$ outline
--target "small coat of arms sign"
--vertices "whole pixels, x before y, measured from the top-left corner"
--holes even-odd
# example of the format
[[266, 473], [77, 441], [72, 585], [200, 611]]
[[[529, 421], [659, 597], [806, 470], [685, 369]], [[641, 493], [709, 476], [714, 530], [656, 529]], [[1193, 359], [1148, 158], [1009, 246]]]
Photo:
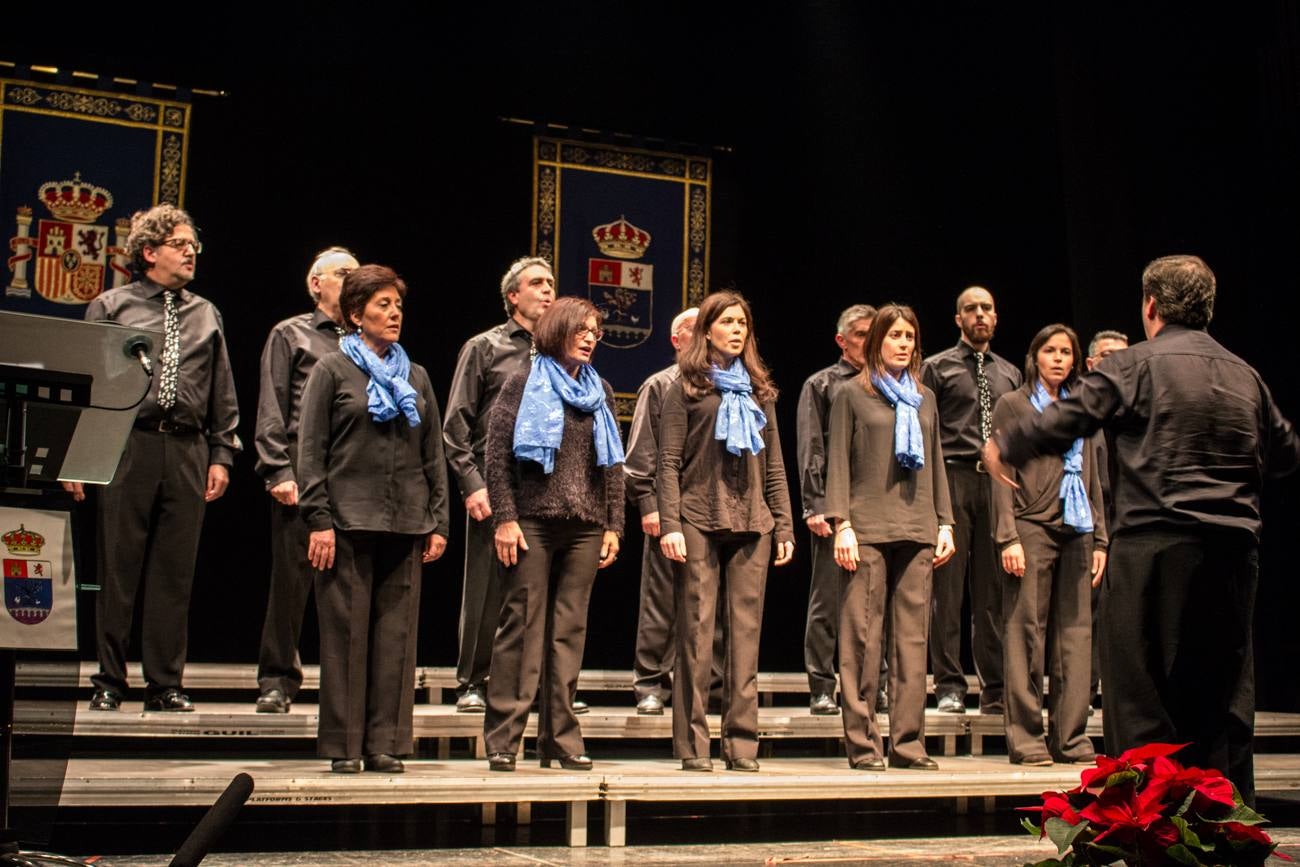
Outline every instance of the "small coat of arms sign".
[[603, 343], [614, 348], [630, 348], [643, 343], [652, 333], [653, 295], [653, 265], [641, 261], [652, 241], [649, 233], [635, 226], [621, 216], [617, 221], [594, 228], [592, 235], [600, 251], [611, 258], [589, 258], [588, 263], [588, 285], [590, 301], [605, 315]]

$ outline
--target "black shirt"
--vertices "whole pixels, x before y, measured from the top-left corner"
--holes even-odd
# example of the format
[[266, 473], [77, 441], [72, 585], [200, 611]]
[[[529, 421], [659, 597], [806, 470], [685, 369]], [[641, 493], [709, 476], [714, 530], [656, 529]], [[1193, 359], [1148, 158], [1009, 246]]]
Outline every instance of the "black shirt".
[[[155, 369], [148, 393], [140, 405], [137, 420], [151, 425], [164, 421], [191, 427], [206, 433], [210, 451], [209, 463], [231, 466], [235, 455], [242, 447], [236, 433], [239, 417], [233, 378], [220, 314], [211, 302], [183, 288], [177, 291], [176, 307], [180, 329], [180, 351], [175, 404], [166, 413], [157, 406], [158, 389], [161, 381], [161, 345], [154, 360]], [[163, 286], [146, 278], [102, 293], [87, 305], [84, 318], [88, 321], [106, 321], [165, 332]]]
[[658, 457], [658, 433], [661, 410], [665, 392], [680, 376], [679, 367], [674, 364], [648, 377], [638, 391], [636, 406], [630, 427], [629, 442], [623, 467], [625, 477], [627, 498], [637, 506], [641, 517], [658, 511], [655, 483], [656, 466]]
[[426, 371], [412, 362], [408, 381], [416, 391], [420, 424], [413, 428], [403, 413], [383, 423], [373, 421], [367, 406], [368, 374], [342, 352], [336, 351], [321, 358], [309, 376], [302, 403], [298, 469], [301, 517], [313, 531], [334, 527], [349, 531], [369, 531], [416, 535], [434, 532], [448, 537], [448, 485], [442, 445], [439, 410]]
[[268, 337], [261, 358], [261, 373], [255, 436], [256, 470], [264, 479], [268, 489], [286, 481], [296, 481], [290, 447], [296, 446], [303, 392], [310, 372], [321, 357], [339, 348], [339, 326], [319, 309], [289, 318], [276, 325]]
[[797, 458], [804, 519], [825, 513], [827, 451], [829, 440], [829, 411], [839, 387], [859, 374], [858, 369], [842, 358], [834, 364], [815, 373], [806, 380], [801, 390], [797, 408]]
[[994, 435], [1006, 463], [1019, 467], [1038, 454], [1060, 452], [1077, 436], [1089, 436], [1104, 424], [1114, 433], [1118, 476], [1115, 491], [1115, 523], [1111, 535], [1142, 529], [1202, 530], [1207, 527], [1248, 533], [1257, 541], [1261, 530], [1260, 497], [1264, 477], [1287, 474], [1300, 465], [1300, 439], [1277, 408], [1258, 373], [1203, 331], [1166, 324], [1155, 338], [1110, 355], [1082, 378], [1067, 400], [1055, 402], [1042, 413]]
[[490, 411], [493, 401], [505, 382], [513, 373], [528, 369], [533, 344], [531, 333], [511, 317], [504, 323], [469, 339], [461, 348], [451, 385], [443, 434], [447, 456], [463, 498], [485, 487], [484, 460], [487, 444]]
[[[935, 393], [938, 404], [942, 450], [945, 459], [973, 462], [978, 460], [983, 443], [980, 426], [980, 411], [976, 382], [976, 351], [962, 339], [956, 346], [925, 359], [922, 368], [922, 382]], [[990, 391], [990, 415], [1000, 396], [1018, 388], [1022, 382], [1021, 372], [1004, 359], [991, 352], [985, 352], [985, 371]]]

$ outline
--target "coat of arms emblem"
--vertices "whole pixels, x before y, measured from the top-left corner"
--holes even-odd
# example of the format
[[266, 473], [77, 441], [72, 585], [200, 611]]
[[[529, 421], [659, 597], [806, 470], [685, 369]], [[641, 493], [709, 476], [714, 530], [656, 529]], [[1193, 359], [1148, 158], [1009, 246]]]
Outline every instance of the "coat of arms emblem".
[[594, 228], [592, 235], [600, 251], [611, 258], [589, 258], [589, 299], [605, 315], [603, 343], [614, 348], [631, 348], [644, 342], [651, 335], [653, 304], [653, 265], [639, 261], [645, 254], [651, 241], [649, 233], [636, 227], [621, 216], [617, 221]]
[[25, 625], [34, 625], [46, 620], [53, 607], [53, 579], [51, 561], [26, 559], [40, 553], [45, 541], [43, 535], [20, 527], [5, 533], [2, 538], [8, 553], [18, 556], [0, 561], [0, 570], [3, 574], [5, 607], [14, 620]]

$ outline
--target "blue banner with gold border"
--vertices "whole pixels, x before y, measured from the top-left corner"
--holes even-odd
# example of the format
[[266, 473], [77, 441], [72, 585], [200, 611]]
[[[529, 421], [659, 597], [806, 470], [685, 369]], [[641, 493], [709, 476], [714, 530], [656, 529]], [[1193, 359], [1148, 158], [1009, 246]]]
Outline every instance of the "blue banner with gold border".
[[0, 232], [8, 239], [1, 309], [81, 319], [86, 304], [101, 292], [131, 280], [124, 248], [132, 213], [164, 201], [183, 206], [191, 107], [189, 103], [58, 84], [0, 78]]
[[604, 337], [593, 364], [615, 389], [619, 418], [631, 419], [638, 387], [648, 376], [672, 362], [669, 327], [677, 312], [702, 300], [708, 281], [712, 164], [708, 158], [536, 136], [534, 140], [533, 253], [552, 261], [558, 293], [588, 296], [605, 314]]

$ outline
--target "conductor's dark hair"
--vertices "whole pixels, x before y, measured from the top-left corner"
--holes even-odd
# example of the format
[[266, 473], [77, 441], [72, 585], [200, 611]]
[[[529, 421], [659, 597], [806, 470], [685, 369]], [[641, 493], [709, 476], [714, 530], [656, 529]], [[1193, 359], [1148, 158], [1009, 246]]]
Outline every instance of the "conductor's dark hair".
[[1206, 263], [1197, 256], [1184, 254], [1161, 257], [1147, 265], [1142, 275], [1143, 299], [1154, 297], [1157, 313], [1165, 323], [1181, 325], [1190, 328], [1205, 329], [1212, 318], [1217, 285], [1215, 276]]

